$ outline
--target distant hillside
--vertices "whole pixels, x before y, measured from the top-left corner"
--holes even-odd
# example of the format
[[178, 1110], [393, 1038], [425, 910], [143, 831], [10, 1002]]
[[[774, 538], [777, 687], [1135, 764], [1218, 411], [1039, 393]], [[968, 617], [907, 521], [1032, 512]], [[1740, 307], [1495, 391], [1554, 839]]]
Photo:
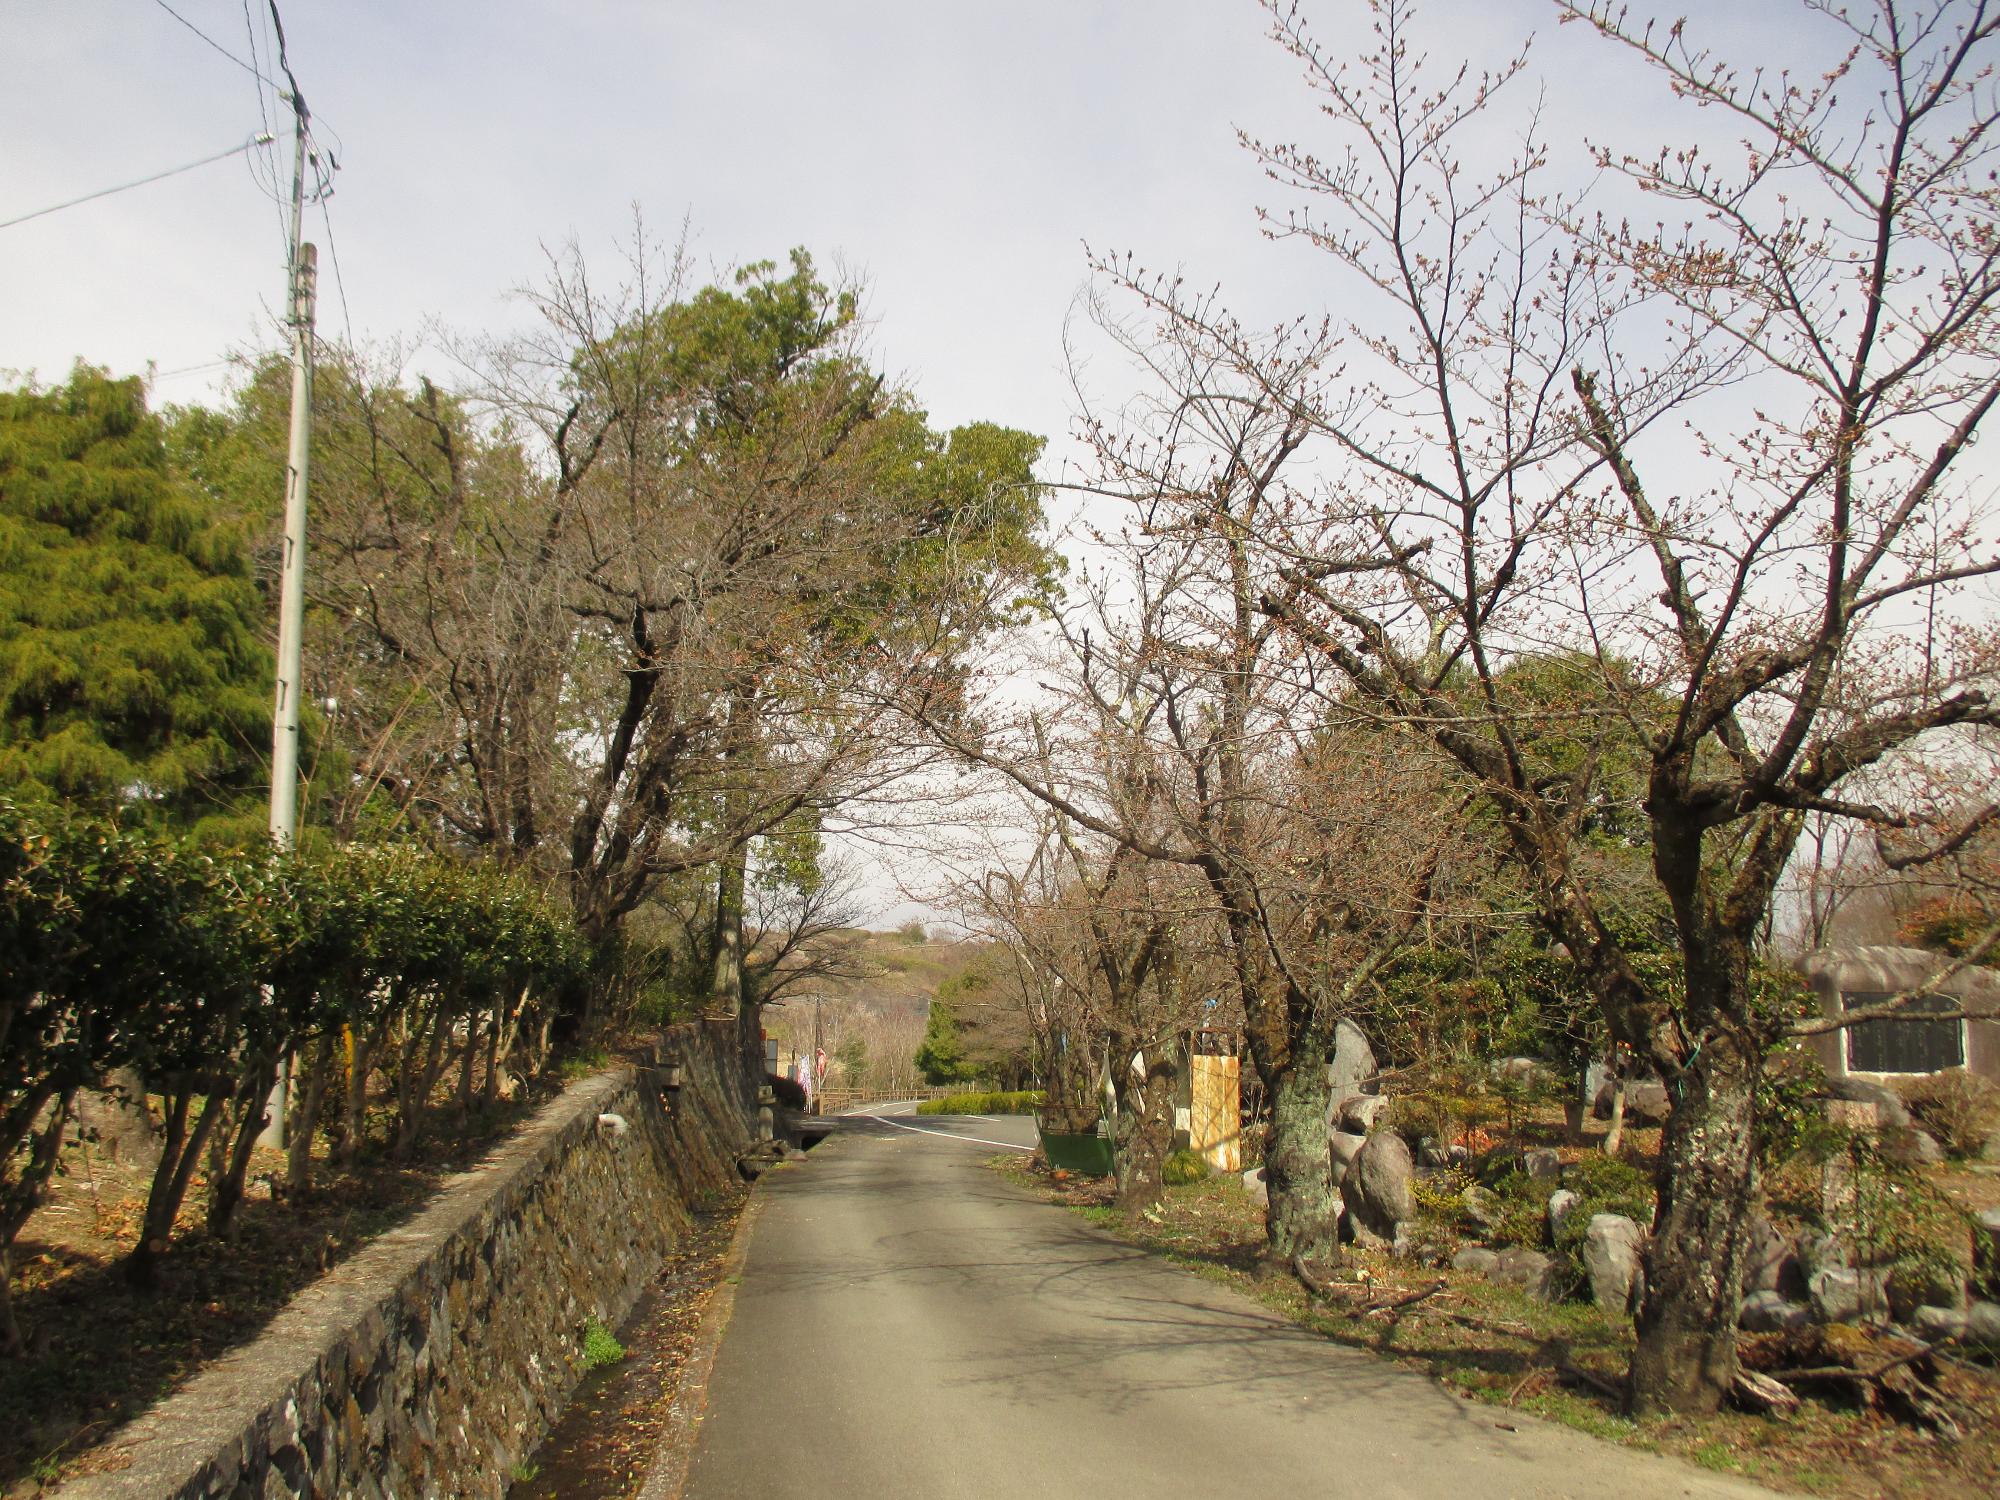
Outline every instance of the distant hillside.
[[988, 944], [980, 941], [948, 941], [918, 940], [899, 932], [859, 931], [848, 935], [859, 939], [857, 954], [863, 972], [860, 978], [826, 981], [817, 987], [831, 1000], [836, 997], [853, 1003], [857, 1009], [879, 1016], [911, 1015], [922, 1019], [943, 983], [963, 973]]

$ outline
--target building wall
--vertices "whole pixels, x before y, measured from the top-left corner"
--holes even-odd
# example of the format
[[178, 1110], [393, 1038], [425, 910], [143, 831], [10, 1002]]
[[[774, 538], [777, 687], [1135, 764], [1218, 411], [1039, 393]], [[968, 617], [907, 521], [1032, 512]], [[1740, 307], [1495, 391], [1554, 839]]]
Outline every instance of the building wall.
[[[1925, 951], [1898, 947], [1867, 947], [1811, 954], [1802, 967], [1823, 1015], [1834, 1017], [1844, 1013], [1844, 995], [1859, 993], [1898, 993], [1918, 986], [1941, 960]], [[1965, 1066], [1969, 1072], [2000, 1082], [2000, 1020], [1969, 1020], [1964, 1023]], [[2000, 976], [1983, 967], [1962, 972], [1934, 988], [1936, 993], [1955, 996], [1977, 1006], [2000, 1005]], [[1846, 1032], [1833, 1031], [1810, 1038], [1814, 1050], [1830, 1076], [1848, 1075]]]

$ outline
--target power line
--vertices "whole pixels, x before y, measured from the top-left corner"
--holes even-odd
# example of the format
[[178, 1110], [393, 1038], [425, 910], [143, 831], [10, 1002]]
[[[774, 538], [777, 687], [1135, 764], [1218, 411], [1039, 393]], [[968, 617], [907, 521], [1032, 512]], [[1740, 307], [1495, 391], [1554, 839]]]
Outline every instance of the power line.
[[[270, 120], [266, 105], [264, 76], [257, 67], [253, 66], [249, 69], [253, 76], [260, 114], [260, 119], [266, 131], [270, 129]], [[257, 47], [257, 40], [249, 6], [249, 0], [243, 0], [243, 14], [246, 30], [246, 35], [252, 58], [261, 62]]]
[[220, 55], [264, 82], [271, 82], [251, 63], [244, 60], [219, 43], [163, 0], [154, 0], [155, 4]]
[[335, 243], [327, 201], [330, 193], [320, 198], [319, 203], [326, 232], [330, 260], [333, 268], [336, 287], [341, 307], [348, 350], [353, 351], [355, 344], [354, 337], [339, 259]]
[[46, 215], [169, 178], [250, 150], [270, 142], [272, 138], [266, 131], [260, 133], [225, 151], [126, 183], [96, 191], [68, 201], [0, 222], [0, 229], [6, 229]]
[[[268, 46], [260, 51], [257, 29], [253, 21], [250, 0], [242, 0], [242, 10], [250, 58], [259, 66], [252, 70], [261, 121], [266, 134], [272, 134], [271, 119], [272, 111], [266, 109], [266, 79], [261, 69]], [[285, 242], [289, 254], [283, 198], [279, 187], [280, 169], [274, 148], [266, 146], [262, 153], [263, 162], [270, 173], [271, 180], [268, 191], [259, 175], [255, 158], [249, 163], [253, 182], [264, 192], [275, 209], [281, 243]], [[278, 101], [274, 97], [272, 104], [274, 109]], [[272, 91], [274, 95], [278, 92], [273, 84]]]

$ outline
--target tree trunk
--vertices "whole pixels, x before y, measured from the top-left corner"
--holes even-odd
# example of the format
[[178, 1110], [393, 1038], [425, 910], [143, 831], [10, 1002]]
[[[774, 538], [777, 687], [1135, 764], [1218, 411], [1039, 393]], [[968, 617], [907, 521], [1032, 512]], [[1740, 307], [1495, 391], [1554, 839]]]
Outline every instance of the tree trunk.
[[234, 1215], [242, 1199], [255, 1145], [269, 1118], [268, 1103], [282, 1059], [281, 1055], [251, 1063], [240, 1082], [237, 1100], [240, 1111], [223, 1172], [212, 1179], [205, 1223], [211, 1234], [224, 1239], [232, 1235]]
[[1116, 1207], [1131, 1216], [1158, 1202], [1164, 1192], [1163, 1165], [1172, 1143], [1175, 1068], [1171, 1056], [1165, 1054], [1148, 1060], [1145, 1079], [1132, 1079], [1128, 1065], [1124, 1087], [1120, 1087], [1116, 1128], [1118, 1133]]
[[167, 1249], [180, 1210], [193, 1179], [194, 1169], [231, 1097], [211, 1080], [203, 1080], [209, 1090], [192, 1133], [186, 1128], [196, 1085], [191, 1083], [174, 1084], [168, 1096], [168, 1122], [162, 1156], [155, 1173], [144, 1213], [140, 1238], [124, 1264], [126, 1282], [147, 1290], [157, 1285], [156, 1259]]
[[398, 1159], [406, 1158], [415, 1145], [422, 1126], [429, 1113], [432, 1096], [444, 1067], [446, 1042], [451, 1025], [451, 998], [440, 994], [425, 1026], [420, 1015], [418, 1028], [404, 1054], [398, 1080], [399, 1122], [391, 1154]]
[[288, 1122], [287, 1159], [287, 1184], [293, 1192], [302, 1192], [310, 1189], [312, 1172], [312, 1144], [333, 1065], [335, 1036], [326, 1032], [315, 1044], [310, 1063], [302, 1070], [303, 1087], [298, 1090]]
[[[386, 1041], [389, 1020], [386, 1015], [368, 1034], [349, 1026], [346, 1031], [348, 1049], [342, 1135], [336, 1151], [336, 1159], [341, 1166], [352, 1166], [365, 1144], [368, 1080], [374, 1058]], [[403, 990], [398, 986], [391, 1000], [390, 1015], [401, 1009], [403, 1001]]]
[[1622, 1144], [1626, 1099], [1626, 1083], [1622, 1073], [1612, 1081], [1612, 1095], [1608, 1130], [1602, 1148], [1605, 1155], [1617, 1156]]
[[1725, 1037], [1710, 1035], [1678, 1080], [1680, 1092], [1663, 1133], [1659, 1202], [1646, 1267], [1646, 1290], [1637, 1321], [1638, 1341], [1632, 1364], [1631, 1401], [1638, 1412], [1708, 1413], [1718, 1409], [1730, 1391], [1737, 1370], [1736, 1329], [1750, 1209], [1756, 1192], [1755, 1097], [1762, 1056]]
[[0, 1244], [0, 1355], [17, 1358], [26, 1350], [12, 1302], [11, 1287], [12, 1272], [10, 1248]]
[[1311, 1262], [1333, 1263], [1340, 1259], [1339, 1227], [1340, 1197], [1332, 1183], [1330, 1137], [1328, 1115], [1332, 1102], [1327, 1070], [1329, 1060], [1324, 1047], [1294, 1045], [1289, 1059], [1265, 1083], [1272, 1105], [1265, 1141], [1264, 1178], [1268, 1192], [1267, 1243], [1269, 1255], [1286, 1266], [1299, 1257]]

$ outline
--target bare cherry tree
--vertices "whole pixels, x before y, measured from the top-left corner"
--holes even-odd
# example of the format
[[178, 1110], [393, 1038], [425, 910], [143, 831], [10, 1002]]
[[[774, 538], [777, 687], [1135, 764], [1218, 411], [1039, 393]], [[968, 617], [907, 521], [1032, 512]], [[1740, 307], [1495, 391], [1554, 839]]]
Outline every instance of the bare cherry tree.
[[[1315, 244], [1342, 273], [1343, 321], [1294, 326], [1265, 347], [1174, 283], [1122, 278], [1151, 314], [1247, 375], [1246, 397], [1273, 400], [1304, 424], [1293, 504], [1259, 524], [1249, 546], [1282, 576], [1255, 603], [1304, 647], [1329, 696], [1425, 734], [1481, 789], [1532, 886], [1541, 917], [1585, 973], [1612, 1036], [1662, 1075], [1676, 1102], [1666, 1135], [1631, 1393], [1640, 1409], [1708, 1410], [1731, 1389], [1763, 1059], [1798, 1018], [1769, 1002], [1755, 966], [1773, 895], [1808, 817], [1822, 812], [1933, 847], [1950, 847], [1996, 817], [1990, 802], [1941, 810], [1895, 798], [1897, 760], [1954, 735], [1956, 755], [1979, 758], [1995, 721], [1990, 580], [1999, 564], [1970, 446], [2000, 394], [1992, 78], [1996, 20], [1987, 4], [1803, 5], [1793, 41], [1810, 65], [1735, 65], [1696, 46], [1686, 25], [1647, 27], [1612, 5], [1557, 4], [1630, 56], [1693, 116], [1673, 144], [1648, 154], [1602, 148], [1586, 166], [1637, 192], [1600, 217], [1555, 194], [1536, 120], [1503, 131], [1499, 101], [1520, 60], [1489, 74], [1426, 67], [1405, 0], [1378, 0], [1371, 51], [1351, 60], [1313, 37], [1296, 7], [1270, 0], [1271, 25], [1321, 103], [1331, 142], [1247, 145], [1301, 207], [1269, 217], [1271, 231]], [[1584, 856], [1603, 787], [1605, 726], [1643, 746], [1645, 838], [1680, 950], [1671, 975], [1637, 963]], [[1565, 701], [1516, 690], [1509, 666], [1551, 651], [1583, 664]], [[1698, 144], [1715, 120], [1742, 141], [1722, 158]], [[1496, 137], [1526, 141], [1511, 161], [1482, 162]], [[1582, 753], [1541, 753], [1552, 722]]]

